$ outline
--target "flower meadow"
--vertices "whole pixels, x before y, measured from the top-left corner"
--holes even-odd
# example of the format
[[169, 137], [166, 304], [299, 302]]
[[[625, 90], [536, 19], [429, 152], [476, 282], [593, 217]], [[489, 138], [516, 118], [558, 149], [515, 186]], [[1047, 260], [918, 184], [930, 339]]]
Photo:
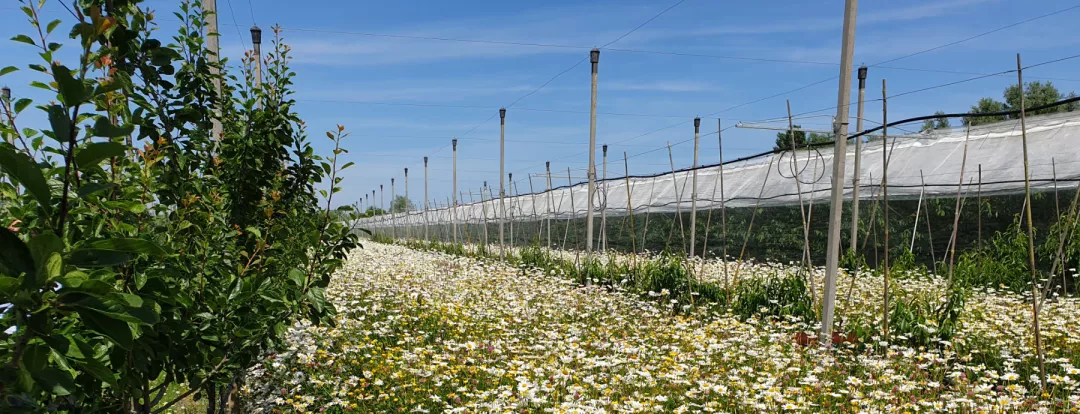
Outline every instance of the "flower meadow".
[[[1048, 387], [1040, 390], [1030, 325], [1030, 297], [984, 289], [970, 293], [956, 323], [930, 320], [914, 328], [932, 338], [939, 329], [954, 329], [950, 340], [934, 339], [921, 343], [900, 335], [886, 341], [877, 333], [861, 333], [858, 339], [825, 346], [805, 340], [817, 330], [814, 321], [787, 315], [740, 317], [724, 305], [689, 305], [668, 297], [668, 291], [637, 292], [615, 286], [584, 285], [551, 271], [493, 260], [410, 249], [403, 246], [369, 243], [351, 253], [345, 266], [335, 274], [326, 294], [338, 309], [336, 327], [318, 326], [302, 321], [290, 326], [285, 347], [265, 356], [248, 374], [241, 392], [254, 412], [581, 413], [630, 412], [910, 412], [1080, 412], [1080, 303], [1074, 299], [1049, 300], [1040, 308]], [[880, 317], [882, 284], [880, 276], [841, 277], [837, 312], [840, 332], [847, 326], [870, 326]], [[893, 282], [900, 285], [892, 300], [902, 302], [929, 296], [928, 303], [946, 302], [944, 283], [936, 278], [911, 276]], [[796, 267], [774, 264], [742, 264], [738, 282], [767, 279], [798, 271]], [[697, 278], [732, 283], [733, 263], [697, 262]], [[823, 271], [813, 271], [817, 287]]]

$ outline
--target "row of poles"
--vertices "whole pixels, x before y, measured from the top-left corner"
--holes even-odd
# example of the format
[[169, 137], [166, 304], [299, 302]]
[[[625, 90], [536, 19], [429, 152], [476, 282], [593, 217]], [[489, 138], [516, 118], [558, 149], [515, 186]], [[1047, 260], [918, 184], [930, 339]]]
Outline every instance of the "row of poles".
[[[825, 281], [819, 339], [824, 343], [831, 339], [834, 321], [836, 290], [841, 244], [840, 238], [846, 156], [833, 156]], [[837, 108], [833, 126], [835, 141], [833, 154], [846, 154], [849, 119], [850, 94], [858, 0], [846, 0], [844, 17]], [[1041, 383], [1045, 389], [1045, 372], [1039, 323], [1039, 290], [1034, 250], [1030, 181], [1030, 169], [1028, 159], [1024, 97], [1021, 92], [1020, 117], [1025, 179], [1025, 211], [1028, 240], [1029, 266], [1032, 276], [1033, 326]], [[594, 209], [592, 205], [596, 195], [596, 167], [595, 163], [598, 66], [600, 51], [594, 48], [589, 54], [592, 66], [589, 147], [589, 157], [587, 169], [588, 189], [588, 206], [586, 214], [586, 252], [592, 253], [594, 245]], [[498, 220], [500, 255], [505, 255], [504, 242], [505, 210], [505, 124], [506, 108], [499, 109], [500, 120], [500, 163], [499, 196], [501, 213]], [[690, 255], [695, 253], [698, 146], [700, 118], [695, 118], [692, 204], [690, 220], [691, 234]], [[886, 246], [889, 242], [887, 172], [889, 151], [883, 150], [882, 195], [884, 203], [884, 234]], [[261, 30], [254, 26], [251, 31], [257, 71], [256, 87], [261, 87]], [[218, 33], [216, 0], [202, 0], [203, 9], [208, 12], [206, 29], [207, 33]], [[885, 249], [883, 319], [884, 335], [888, 338], [888, 286], [889, 282], [888, 249]], [[862, 66], [859, 70], [859, 98], [856, 130], [862, 131], [863, 109], [866, 69]], [[858, 232], [858, 202], [853, 203], [850, 249], [854, 251]], [[218, 36], [206, 36], [211, 62], [218, 62]], [[458, 206], [456, 155], [457, 139], [453, 140], [454, 153], [453, 206]], [[883, 142], [887, 144], [887, 103], [883, 79]], [[856, 140], [855, 172], [860, 170], [861, 138]], [[424, 210], [428, 210], [427, 164], [428, 158], [424, 156], [425, 176], [425, 193]], [[222, 133], [220, 121], [215, 118], [212, 125], [214, 137], [220, 139]], [[853, 199], [858, 200], [859, 174], [855, 173], [853, 181]], [[1018, 84], [1023, 92], [1021, 59], [1017, 54]], [[406, 167], [406, 211], [408, 207], [408, 171]], [[5, 101], [10, 101], [10, 90], [4, 87], [3, 94]], [[214, 82], [216, 90], [221, 91], [220, 78], [215, 76]], [[602, 209], [601, 228], [606, 227], [606, 217]], [[956, 228], [955, 222], [951, 241], [955, 244]], [[722, 167], [721, 161], [721, 200], [723, 200]], [[551, 189], [549, 161], [548, 166], [548, 188]], [[962, 163], [960, 187], [963, 187], [963, 168]], [[804, 214], [804, 236], [808, 229]], [[957, 221], [959, 210], [959, 193], [958, 189], [957, 210]], [[211, 70], [215, 75], [219, 71], [212, 65]], [[548, 221], [549, 248], [551, 229]], [[457, 234], [455, 225], [454, 238], [456, 243]], [[392, 198], [394, 182], [391, 178]], [[677, 215], [681, 215], [677, 204]]]

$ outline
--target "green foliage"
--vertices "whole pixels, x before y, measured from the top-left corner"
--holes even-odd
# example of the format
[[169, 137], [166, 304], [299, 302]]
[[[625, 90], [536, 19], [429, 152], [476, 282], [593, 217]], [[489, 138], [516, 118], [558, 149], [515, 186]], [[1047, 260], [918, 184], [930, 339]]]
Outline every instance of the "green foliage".
[[407, 199], [403, 196], [397, 194], [391, 201], [390, 213], [399, 213], [409, 211], [415, 211], [416, 207], [412, 201]]
[[958, 257], [954, 271], [954, 283], [963, 287], [979, 287], [1002, 288], [1018, 293], [1030, 291], [1031, 275], [1030, 271], [1027, 232], [1021, 230], [1019, 213], [1009, 228], [998, 232], [986, 243], [981, 251], [976, 249], [963, 252]]
[[893, 258], [890, 264], [891, 274], [897, 276], [918, 275], [927, 274], [927, 267], [924, 265], [916, 262], [916, 257], [911, 251], [905, 249], [897, 256]]
[[[293, 108], [289, 50], [277, 35], [267, 59], [264, 89], [253, 87], [253, 56], [241, 61], [242, 78], [211, 72], [226, 63], [211, 63], [203, 43], [204, 11], [190, 1], [180, 4], [180, 29], [167, 46], [156, 38], [153, 17], [130, 2], [82, 1], [80, 16], [70, 32], [75, 48], [68, 63], [53, 54], [64, 46], [47, 38], [58, 23], [49, 23], [45, 34], [34, 28], [37, 40], [21, 34], [16, 40], [40, 48], [44, 65], [27, 65], [44, 78], [32, 84], [55, 92], [54, 103], [38, 106], [45, 131], [0, 126], [0, 134], [12, 135], [20, 147], [0, 142], [0, 247], [0, 303], [12, 304], [0, 319], [17, 330], [0, 336], [0, 412], [160, 412], [188, 395], [203, 396], [227, 396], [237, 380], [267, 350], [281, 343], [291, 321], [299, 317], [323, 324], [334, 323], [335, 310], [324, 294], [330, 278], [358, 237], [339, 218], [350, 209], [330, 210], [334, 193], [340, 192], [344, 127], [327, 133], [335, 148], [330, 158], [316, 155]], [[35, 27], [47, 26], [38, 20], [38, 2], [21, 6]], [[28, 117], [29, 102], [19, 100], [12, 116]], [[188, 389], [173, 399], [164, 398], [167, 389]], [[222, 136], [212, 134], [213, 119], [221, 120]], [[18, 220], [17, 232], [5, 226]]]
[[[949, 118], [942, 117], [940, 118], [932, 119], [928, 119], [924, 121], [920, 129], [920, 132], [924, 132], [929, 131], [940, 129], [946, 129], [950, 128], [950, 123]], [[938, 111], [933, 115], [943, 115], [946, 114], [942, 111]]]
[[809, 289], [805, 278], [795, 274], [775, 274], [769, 277], [740, 280], [735, 290], [735, 300], [732, 306], [732, 311], [744, 319], [755, 315], [776, 317], [783, 316], [791, 316], [809, 322], [816, 318]]
[[[809, 133], [809, 139], [806, 131], [801, 130], [799, 125], [794, 125], [794, 139], [796, 147], [804, 147], [810, 144], [815, 144], [829, 142], [833, 139], [831, 134], [824, 134], [813, 132]], [[777, 133], [775, 144], [773, 150], [788, 150], [792, 148], [792, 131], [785, 131]]]
[[955, 288], [949, 291], [946, 297], [942, 298], [928, 292], [911, 292], [906, 295], [901, 295], [893, 301], [889, 314], [889, 325], [890, 335], [895, 339], [911, 347], [920, 347], [943, 346], [943, 341], [950, 341], [959, 327], [958, 321], [966, 301], [966, 294], [963, 289]]
[[[1076, 97], [1075, 93], [1063, 94], [1050, 82], [1034, 81], [1025, 83], [1024, 98], [1024, 108], [1030, 108], [1050, 104], [1064, 99]], [[998, 101], [992, 98], [985, 97], [980, 99], [976, 105], [972, 106], [969, 113], [974, 114], [1000, 112], [1019, 109], [1021, 93], [1018, 85], [1009, 85], [1003, 92], [1005, 102]], [[963, 124], [972, 126], [1002, 121], [1010, 118], [1018, 119], [1019, 115], [1010, 117], [997, 116], [966, 117]], [[1065, 105], [1061, 105], [1040, 110], [1026, 112], [1027, 116], [1074, 111], [1079, 107], [1078, 103], [1074, 102]]]

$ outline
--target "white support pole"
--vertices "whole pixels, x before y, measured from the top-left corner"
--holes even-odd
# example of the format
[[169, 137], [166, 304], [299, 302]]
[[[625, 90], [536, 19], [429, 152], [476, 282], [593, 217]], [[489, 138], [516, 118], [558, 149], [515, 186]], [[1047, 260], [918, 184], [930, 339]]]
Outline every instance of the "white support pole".
[[409, 191], [408, 168], [404, 168], [405, 180], [405, 201], [404, 205], [405, 215], [404, 214], [405, 224], [404, 222], [405, 228], [406, 238], [411, 238], [411, 231], [409, 207], [410, 202], [409, 195]]
[[539, 244], [539, 236], [542, 229], [538, 218], [536, 200], [536, 195], [533, 184], [533, 174], [528, 173], [529, 181], [529, 186], [531, 198], [533, 221], [538, 227], [537, 239], [536, 243]]
[[[850, 250], [855, 251], [857, 246], [858, 234], [858, 230], [860, 218], [859, 212], [860, 204], [859, 200], [861, 169], [861, 153], [863, 137], [859, 137], [855, 139], [855, 148], [853, 172], [852, 206], [851, 209], [852, 220], [850, 242]], [[860, 134], [863, 130], [863, 114], [865, 91], [865, 84], [868, 70], [866, 66], [861, 66], [858, 70], [858, 82], [859, 80], [857, 110], [856, 129]]]
[[430, 224], [429, 213], [429, 209], [428, 176], [428, 158], [426, 155], [424, 158], [424, 209], [423, 213], [424, 219], [424, 236], [425, 240], [430, 241], [429, 230]]
[[[396, 216], [396, 212], [391, 212], [391, 216], [390, 218], [392, 227], [392, 238], [396, 239], [397, 237], [396, 231], [397, 223]], [[391, 204], [391, 211], [393, 210], [393, 203], [396, 197], [395, 184], [395, 178], [391, 178], [390, 182], [391, 182], [392, 197]]]
[[692, 169], [691, 210], [690, 221], [691, 233], [689, 257], [695, 256], [696, 242], [696, 220], [697, 194], [697, 187], [699, 151], [700, 118], [694, 118], [694, 149]]
[[458, 141], [455, 137], [452, 141], [453, 153], [453, 175], [452, 192], [453, 202], [451, 205], [451, 224], [453, 228], [453, 240], [456, 245], [458, 242], [458, 232], [456, 222], [456, 214], [458, 209], [457, 170], [457, 143]]
[[[256, 25], [250, 29], [253, 47], [254, 59], [255, 83], [255, 87], [261, 95], [262, 83], [261, 40], [262, 30]], [[257, 96], [256, 101], [256, 109], [262, 109], [262, 101], [261, 96]]]
[[602, 177], [603, 179], [601, 183], [602, 198], [600, 206], [601, 208], [601, 227], [600, 231], [601, 237], [601, 248], [603, 251], [607, 251], [607, 228], [606, 221], [607, 193], [607, 155], [608, 145], [604, 144], [602, 147]]
[[593, 49], [590, 53], [590, 57], [592, 70], [591, 75], [591, 90], [590, 123], [589, 154], [587, 170], [588, 188], [588, 195], [586, 205], [586, 251], [590, 253], [593, 249], [593, 204], [595, 195], [596, 179], [595, 163], [596, 129], [597, 91], [599, 49]]
[[1029, 267], [1032, 277], [1032, 296], [1033, 312], [1032, 316], [1034, 336], [1038, 360], [1040, 384], [1042, 390], [1046, 390], [1046, 376], [1039, 320], [1039, 282], [1037, 278], [1036, 257], [1035, 259], [1031, 203], [1030, 178], [1030, 171], [1026, 130], [1026, 109], [1024, 103], [1025, 88], [1022, 76], [1021, 55], [1017, 53], [1017, 68], [1020, 103], [1021, 126], [1023, 149], [1023, 158], [1025, 178], [1025, 210], [1027, 230], [1027, 236], [1029, 255]]
[[[207, 12], [206, 19], [206, 24], [204, 30], [205, 41], [208, 52], [208, 58], [210, 65], [209, 69], [216, 96], [215, 100], [221, 100], [222, 91], [220, 73], [218, 66], [219, 59], [219, 42], [218, 15], [216, 11], [216, 0], [201, 0], [201, 6], [204, 12]], [[220, 121], [220, 103], [213, 108], [212, 127], [212, 138], [215, 143], [214, 152], [217, 152], [217, 146], [222, 137], [222, 125]]]
[[836, 283], [840, 254], [840, 238], [843, 198], [843, 187], [846, 157], [846, 143], [848, 132], [848, 118], [852, 69], [851, 62], [854, 53], [858, 0], [846, 0], [843, 29], [838, 96], [837, 114], [834, 122], [835, 138], [832, 176], [831, 181], [831, 194], [826, 261], [825, 287], [819, 341], [823, 344], [830, 343], [834, 321], [836, 290]]

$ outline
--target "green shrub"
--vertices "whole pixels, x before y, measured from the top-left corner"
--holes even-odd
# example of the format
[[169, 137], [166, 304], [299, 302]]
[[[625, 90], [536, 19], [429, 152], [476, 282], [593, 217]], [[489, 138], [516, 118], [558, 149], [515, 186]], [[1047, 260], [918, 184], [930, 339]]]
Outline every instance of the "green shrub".
[[951, 340], [959, 327], [958, 321], [965, 305], [966, 297], [965, 290], [958, 288], [954, 288], [949, 291], [943, 302], [935, 293], [925, 292], [913, 293], [906, 297], [901, 297], [893, 300], [889, 315], [889, 330], [892, 338], [913, 347], [926, 346], [942, 346], [941, 342]]
[[755, 315], [764, 316], [791, 316], [807, 322], [814, 320], [816, 317], [805, 278], [796, 274], [781, 275], [775, 274], [769, 277], [745, 279], [740, 281], [735, 289], [735, 300], [732, 306], [732, 311], [741, 318], [745, 319]]
[[970, 250], [959, 254], [954, 270], [954, 284], [963, 287], [985, 287], [997, 289], [1006, 289], [1017, 293], [1030, 291], [1031, 278], [1027, 237], [1026, 231], [1022, 231], [1019, 222], [1019, 214], [1012, 224], [1005, 232], [997, 232], [981, 250]]
[[[75, 50], [68, 51], [61, 36], [51, 36], [61, 22], [39, 21], [41, 2], [20, 2], [31, 23], [31, 35], [14, 38], [39, 52], [42, 62], [12, 62], [36, 72], [32, 86], [51, 91], [51, 98], [37, 103], [28, 98], [2, 102], [11, 117], [0, 126], [0, 136], [16, 137], [16, 145], [0, 141], [0, 303], [10, 304], [2, 318], [17, 329], [0, 337], [0, 412], [161, 412], [190, 394], [208, 401], [208, 412], [238, 386], [237, 380], [269, 350], [281, 344], [293, 319], [304, 318], [318, 324], [333, 324], [336, 311], [324, 292], [348, 251], [357, 246], [357, 235], [343, 220], [350, 209], [330, 209], [342, 182], [344, 126], [326, 132], [333, 151], [326, 159], [316, 154], [293, 107], [289, 50], [276, 31], [266, 61], [265, 89], [254, 88], [253, 56], [239, 62], [241, 77], [227, 75], [226, 62], [212, 63], [203, 44], [206, 13], [190, 0], [179, 5], [180, 32], [161, 41], [151, 15], [134, 2], [79, 1], [76, 23], [69, 31]], [[214, 134], [214, 121], [220, 122], [220, 135]], [[181, 395], [166, 398], [170, 389]]]

